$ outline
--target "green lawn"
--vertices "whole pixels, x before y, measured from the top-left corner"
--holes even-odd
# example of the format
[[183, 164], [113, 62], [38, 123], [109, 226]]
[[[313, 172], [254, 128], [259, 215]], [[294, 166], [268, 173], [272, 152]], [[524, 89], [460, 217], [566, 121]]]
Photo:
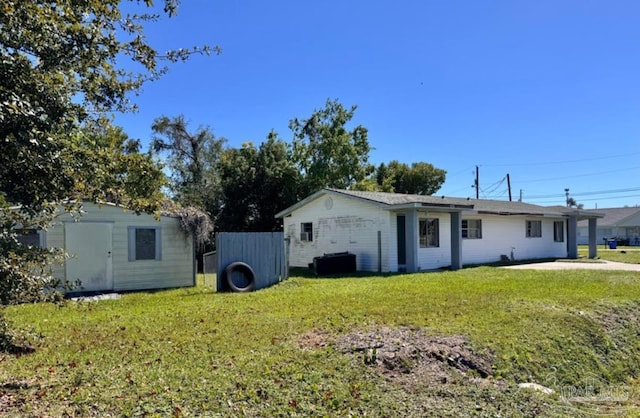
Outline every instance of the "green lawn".
[[[597, 251], [598, 255], [597, 258], [599, 259], [619, 262], [636, 264], [640, 264], [640, 247], [636, 246], [619, 246], [615, 249], [610, 249], [602, 245], [599, 245]], [[578, 247], [579, 257], [588, 257], [588, 246], [582, 245]]]
[[[631, 272], [571, 271], [519, 271], [482, 267], [458, 271], [409, 275], [331, 279], [293, 278], [271, 288], [247, 294], [214, 293], [203, 287], [151, 293], [126, 294], [119, 300], [84, 303], [26, 305], [8, 308], [7, 314], [17, 327], [30, 330], [36, 353], [20, 356], [0, 354], [0, 415], [31, 416], [424, 416], [576, 416], [594, 413], [638, 414], [637, 380], [640, 376], [640, 274]], [[452, 367], [451, 353], [429, 352], [428, 357], [415, 350], [400, 359], [403, 366], [392, 370], [377, 361], [377, 349], [359, 350], [357, 339], [347, 340], [346, 336], [369, 332], [385, 336], [386, 329], [437, 337], [430, 343], [454, 335], [467, 340], [465, 347], [489, 363], [487, 378], [472, 370], [465, 375]], [[535, 382], [556, 390], [552, 395], [516, 388], [520, 382]], [[407, 340], [394, 342], [400, 349]]]

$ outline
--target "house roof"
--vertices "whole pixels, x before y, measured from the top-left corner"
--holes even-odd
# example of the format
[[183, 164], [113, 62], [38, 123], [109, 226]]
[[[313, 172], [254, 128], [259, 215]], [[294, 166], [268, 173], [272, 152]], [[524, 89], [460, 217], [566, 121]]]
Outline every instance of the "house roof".
[[[600, 213], [604, 215], [603, 219], [598, 221], [598, 226], [605, 227], [612, 227], [618, 225], [627, 219], [631, 217], [640, 213], [640, 207], [625, 207], [621, 208], [608, 208], [589, 210], [584, 211], [587, 212], [596, 212]], [[581, 222], [578, 226], [586, 226], [586, 223]]]
[[[584, 211], [560, 206], [546, 207], [520, 202], [515, 202], [496, 200], [460, 198], [453, 197], [416, 195], [392, 193], [344, 190], [327, 188], [319, 191], [277, 214], [276, 217], [284, 217], [313, 200], [325, 194], [339, 195], [366, 201], [382, 206], [390, 210], [421, 207], [426, 209], [453, 212], [457, 211], [468, 213], [507, 215], [525, 215], [559, 217], [572, 216], [584, 217]], [[598, 213], [592, 213], [588, 217], [598, 217]]]

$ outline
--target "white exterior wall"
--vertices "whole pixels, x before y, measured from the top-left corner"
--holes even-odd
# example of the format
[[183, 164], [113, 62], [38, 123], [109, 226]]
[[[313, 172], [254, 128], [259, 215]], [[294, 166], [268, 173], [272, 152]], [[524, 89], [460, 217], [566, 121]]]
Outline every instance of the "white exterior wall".
[[[194, 285], [195, 270], [193, 240], [186, 237], [179, 228], [179, 221], [175, 218], [163, 216], [158, 221], [151, 215], [145, 214], [137, 215], [133, 212], [110, 205], [99, 206], [91, 203], [84, 203], [83, 206], [86, 213], [80, 218], [79, 222], [101, 222], [112, 223], [112, 263], [113, 289], [104, 289], [117, 291], [181, 287]], [[129, 261], [128, 227], [161, 227], [161, 260], [145, 260]], [[65, 214], [57, 219], [52, 228], [45, 232], [45, 242], [47, 247], [64, 248], [65, 243], [64, 226], [65, 222], [75, 222], [71, 216]], [[64, 266], [54, 270], [55, 277], [63, 280], [67, 280]], [[91, 246], [91, 241], [86, 243]]]
[[[391, 212], [373, 203], [336, 195], [320, 195], [318, 198], [293, 211], [290, 215], [284, 218], [285, 237], [290, 239], [289, 266], [306, 267], [313, 262], [313, 258], [327, 253], [348, 252], [356, 254], [357, 269], [361, 271], [378, 271], [378, 231], [381, 231], [382, 272], [398, 271], [397, 215], [410, 216], [406, 211]], [[462, 263], [467, 265], [500, 261], [502, 255], [513, 256], [517, 260], [545, 258], [560, 258], [568, 256], [566, 219], [529, 216], [510, 216], [463, 214], [462, 219], [482, 219], [482, 239], [462, 239]], [[434, 218], [439, 219], [439, 246], [423, 248], [419, 246], [419, 230], [416, 234], [417, 270], [430, 270], [451, 266], [451, 213], [435, 212], [421, 210], [417, 213], [418, 223], [421, 219]], [[526, 237], [526, 220], [541, 221], [542, 237]], [[313, 242], [300, 241], [301, 223], [313, 223]], [[554, 242], [554, 221], [563, 221], [563, 242]]]
[[[501, 255], [511, 256], [512, 247], [514, 258], [517, 260], [558, 257], [556, 258], [567, 257], [567, 241], [566, 220], [561, 218], [556, 219], [536, 217], [487, 215], [477, 216], [463, 216], [463, 219], [482, 219], [482, 239], [462, 239], [462, 254], [463, 264], [477, 264], [500, 261]], [[542, 220], [542, 237], [526, 237], [526, 220]], [[564, 242], [554, 242], [554, 221], [564, 221]]]
[[[357, 269], [361, 271], [378, 271], [379, 262], [378, 249], [378, 230], [381, 234], [382, 272], [390, 271], [390, 255], [391, 251], [390, 240], [391, 234], [395, 238], [395, 230], [390, 234], [390, 213], [375, 205], [357, 200], [336, 195], [321, 195], [315, 200], [292, 212], [290, 216], [284, 217], [284, 225], [285, 237], [290, 239], [289, 253], [289, 266], [300, 267], [306, 267], [313, 262], [314, 257], [321, 256], [326, 253], [349, 252], [356, 255]], [[313, 223], [313, 242], [300, 241], [301, 224], [309, 222]]]

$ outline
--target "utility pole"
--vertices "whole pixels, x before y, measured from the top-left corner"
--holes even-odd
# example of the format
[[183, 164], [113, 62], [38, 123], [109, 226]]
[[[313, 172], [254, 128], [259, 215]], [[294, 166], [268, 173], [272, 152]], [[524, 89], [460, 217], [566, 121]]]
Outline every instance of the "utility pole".
[[566, 199], [566, 206], [568, 207], [570, 206], [569, 195], [569, 190], [570, 190], [569, 188], [565, 188], [564, 191], [565, 191]]
[[475, 184], [476, 194], [476, 199], [479, 199], [479, 168], [477, 165], [475, 166], [476, 170]]
[[522, 202], [523, 200], [523, 191], [521, 188], [519, 191], [519, 200], [517, 201]]
[[512, 194], [511, 187], [510, 176], [508, 172], [506, 176], [508, 188], [509, 201], [511, 202], [512, 200]]

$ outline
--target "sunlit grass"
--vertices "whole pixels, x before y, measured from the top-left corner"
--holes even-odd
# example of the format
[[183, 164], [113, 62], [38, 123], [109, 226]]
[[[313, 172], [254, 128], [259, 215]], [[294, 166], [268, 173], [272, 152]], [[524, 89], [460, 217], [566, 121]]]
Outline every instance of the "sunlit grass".
[[[640, 247], [636, 246], [624, 246], [626, 247], [619, 246], [615, 249], [610, 249], [602, 245], [599, 245], [597, 251], [597, 257], [598, 259], [635, 264], [640, 264]], [[581, 246], [578, 247], [579, 257], [588, 257], [588, 246]]]
[[[0, 355], [0, 378], [25, 404], [15, 406], [15, 414], [52, 415], [200, 415], [205, 414], [263, 416], [278, 414], [325, 415], [391, 415], [401, 407], [381, 378], [363, 364], [356, 365], [330, 346], [314, 350], [300, 348], [298, 336], [313, 330], [334, 336], [378, 325], [420, 327], [434, 334], [464, 334], [477, 351], [490, 353], [495, 357], [494, 376], [512, 384], [524, 381], [546, 382], [551, 372], [556, 382], [569, 385], [587, 373], [616, 385], [640, 377], [639, 306], [640, 274], [627, 272], [571, 271], [516, 271], [484, 267], [452, 272], [361, 278], [321, 279], [294, 278], [271, 288], [247, 294], [215, 293], [204, 287], [149, 293], [127, 294], [117, 300], [59, 306], [47, 304], [12, 307], [6, 313], [18, 328], [34, 327], [36, 353], [19, 357]], [[613, 318], [613, 327], [607, 325], [606, 318]]]

